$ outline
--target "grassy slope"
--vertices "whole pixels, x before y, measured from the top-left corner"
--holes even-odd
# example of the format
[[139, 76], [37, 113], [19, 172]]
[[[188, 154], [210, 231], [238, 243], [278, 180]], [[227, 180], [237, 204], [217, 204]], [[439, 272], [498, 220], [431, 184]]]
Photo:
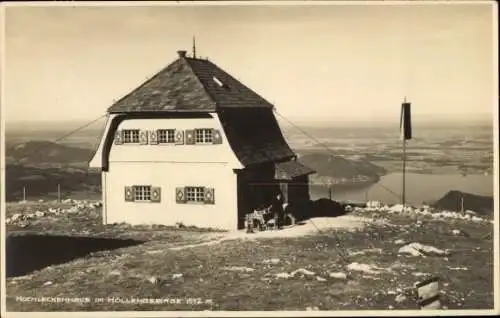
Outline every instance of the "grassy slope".
[[[190, 237], [195, 237], [207, 232], [215, 232], [215, 230], [208, 229], [186, 228], [180, 230], [176, 228], [164, 226], [131, 226], [124, 223], [103, 226], [102, 221], [101, 208], [92, 209], [86, 208], [76, 213], [57, 214], [47, 213], [45, 216], [33, 219], [28, 221], [27, 227], [19, 227], [18, 224], [7, 224], [6, 227], [9, 235], [26, 232], [30, 232], [47, 235], [67, 235], [90, 236], [142, 240], [167, 240], [170, 242], [179, 242], [190, 241]], [[38, 211], [46, 211], [50, 208], [69, 209], [73, 204], [58, 203], [53, 201], [40, 203], [36, 202], [28, 202], [27, 204], [11, 203], [7, 203], [6, 208], [6, 218], [10, 218], [15, 214], [29, 214]]]
[[[423, 226], [415, 227], [416, 220], [406, 216], [389, 215], [392, 225], [373, 225], [355, 232], [339, 231], [298, 238], [262, 239], [255, 241], [229, 241], [218, 244], [171, 251], [168, 246], [200, 240], [202, 233], [194, 230], [155, 229], [152, 235], [147, 228], [115, 226], [107, 229], [99, 227], [98, 211], [75, 217], [60, 217], [46, 222], [46, 226], [31, 226], [32, 230], [46, 232], [51, 226], [59, 232], [79, 233], [90, 229], [96, 236], [100, 233], [135, 238], [150, 238], [149, 242], [143, 245], [96, 253], [85, 258], [43, 269], [21, 278], [7, 280], [7, 309], [17, 311], [94, 310], [304, 310], [308, 306], [318, 306], [320, 310], [349, 309], [385, 309], [391, 306], [397, 309], [417, 309], [412, 298], [397, 304], [392, 290], [408, 288], [423, 277], [414, 277], [412, 273], [420, 272], [440, 275], [444, 304], [450, 309], [468, 308], [485, 309], [493, 307], [493, 280], [492, 227], [491, 223], [476, 223], [451, 220], [445, 221], [420, 219]], [[214, 303], [201, 305], [183, 304], [142, 305], [102, 303], [79, 304], [29, 303], [15, 302], [15, 296], [106, 297], [170, 298], [174, 297], [211, 299]], [[368, 276], [352, 271], [347, 280], [327, 278], [328, 271], [345, 271], [345, 262], [340, 258], [338, 244], [347, 252], [367, 251], [363, 254], [348, 256], [347, 261], [374, 264], [393, 271]], [[398, 247], [394, 242], [397, 238], [453, 250], [447, 260], [441, 257], [409, 257], [397, 255]], [[273, 274], [291, 271], [302, 267], [313, 271], [328, 279], [324, 281], [308, 278], [277, 279]], [[237, 272], [224, 270], [223, 266], [250, 266], [254, 272]], [[469, 233], [471, 237], [454, 236], [450, 233], [455, 227]], [[279, 257], [280, 262], [274, 265], [264, 264], [263, 260]], [[164, 283], [153, 284], [147, 280], [152, 276], [164, 279]], [[448, 267], [468, 267], [467, 271], [448, 270]], [[183, 279], [171, 279], [174, 273], [183, 273]], [[19, 209], [19, 205], [9, 205], [9, 215], [15, 209]], [[380, 247], [381, 253], [366, 250]], [[53, 285], [42, 286], [49, 280]], [[78, 223], [79, 228], [71, 230]]]

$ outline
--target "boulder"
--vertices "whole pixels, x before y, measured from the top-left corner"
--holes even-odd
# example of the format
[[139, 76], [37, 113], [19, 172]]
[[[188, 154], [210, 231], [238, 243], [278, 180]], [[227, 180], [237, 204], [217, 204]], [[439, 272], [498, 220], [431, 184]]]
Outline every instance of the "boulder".
[[335, 201], [326, 198], [322, 198], [317, 200], [312, 203], [312, 217], [333, 217], [340, 216], [346, 214], [345, 209], [343, 205]]
[[398, 252], [400, 254], [408, 254], [414, 256], [445, 256], [450, 255], [449, 251], [439, 249], [435, 247], [427, 245], [425, 245], [415, 242], [414, 242], [400, 248]]

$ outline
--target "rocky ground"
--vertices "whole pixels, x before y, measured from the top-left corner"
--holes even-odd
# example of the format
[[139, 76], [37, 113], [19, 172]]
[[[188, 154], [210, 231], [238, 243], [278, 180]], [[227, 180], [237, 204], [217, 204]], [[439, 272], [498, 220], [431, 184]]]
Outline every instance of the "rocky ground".
[[125, 224], [101, 225], [99, 202], [67, 200], [63, 202], [25, 202], [8, 204], [6, 222], [9, 236], [22, 236], [27, 234], [141, 239], [145, 243], [111, 250], [102, 250], [61, 263], [54, 263], [21, 276], [9, 277], [7, 281], [7, 310], [12, 311], [148, 310], [331, 310], [354, 309], [418, 309], [414, 284], [433, 276], [439, 277], [442, 309], [493, 309], [493, 225], [491, 220], [479, 217], [472, 210], [462, 214], [451, 211], [437, 211], [427, 207], [386, 206], [378, 202], [368, 202], [365, 208], [352, 207], [349, 214], [337, 217], [314, 218], [284, 230], [251, 234], [185, 227], [181, 228], [149, 225], [133, 226]]

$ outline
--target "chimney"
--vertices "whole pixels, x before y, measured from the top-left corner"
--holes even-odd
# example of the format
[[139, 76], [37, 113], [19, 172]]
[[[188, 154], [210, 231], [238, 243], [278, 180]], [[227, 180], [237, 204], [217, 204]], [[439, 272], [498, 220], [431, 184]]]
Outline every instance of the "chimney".
[[183, 50], [181, 50], [177, 51], [177, 52], [180, 58], [185, 58], [186, 56], [187, 51]]

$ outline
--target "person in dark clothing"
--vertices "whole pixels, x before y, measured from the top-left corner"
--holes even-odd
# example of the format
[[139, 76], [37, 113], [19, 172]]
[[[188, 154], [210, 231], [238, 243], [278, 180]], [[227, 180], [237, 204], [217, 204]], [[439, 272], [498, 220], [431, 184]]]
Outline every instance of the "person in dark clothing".
[[277, 193], [272, 203], [271, 210], [274, 214], [276, 224], [279, 230], [280, 228], [281, 230], [283, 223], [284, 215], [283, 202], [283, 198], [281, 193]]

